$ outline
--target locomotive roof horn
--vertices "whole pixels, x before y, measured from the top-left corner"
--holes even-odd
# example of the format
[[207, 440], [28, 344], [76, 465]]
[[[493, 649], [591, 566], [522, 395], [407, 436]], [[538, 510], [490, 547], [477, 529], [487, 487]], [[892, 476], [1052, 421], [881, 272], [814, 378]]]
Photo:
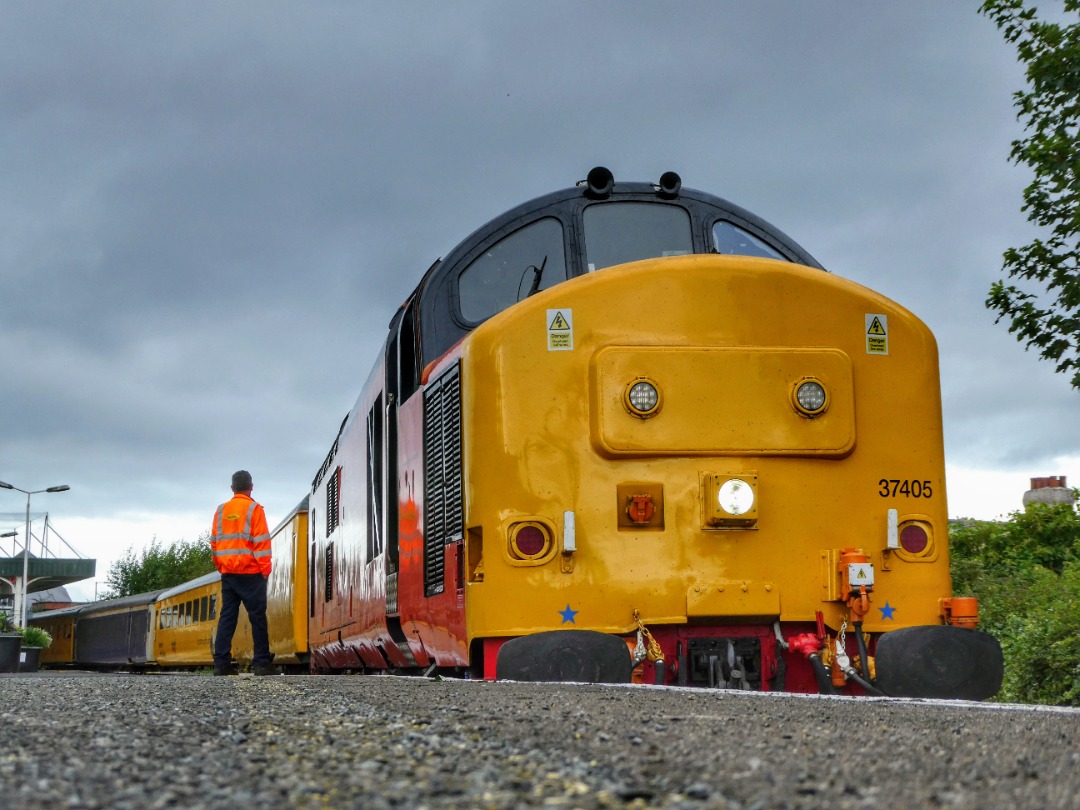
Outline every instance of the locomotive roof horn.
[[613, 173], [608, 169], [602, 166], [598, 166], [589, 171], [586, 180], [586, 196], [595, 199], [604, 199], [612, 194], [614, 183]]
[[673, 199], [677, 197], [681, 188], [681, 177], [675, 172], [669, 171], [662, 174], [659, 180], [657, 195], [664, 199]]

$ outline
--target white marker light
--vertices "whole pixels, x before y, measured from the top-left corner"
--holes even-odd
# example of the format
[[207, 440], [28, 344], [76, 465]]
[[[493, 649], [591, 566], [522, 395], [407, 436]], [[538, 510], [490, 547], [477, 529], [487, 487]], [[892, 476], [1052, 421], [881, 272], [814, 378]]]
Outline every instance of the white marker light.
[[798, 386], [796, 393], [796, 398], [799, 405], [802, 409], [809, 413], [814, 413], [820, 410], [824, 407], [826, 400], [826, 394], [825, 390], [821, 384], [815, 381], [807, 381]]
[[645, 381], [639, 381], [631, 387], [627, 396], [629, 403], [634, 410], [642, 414], [649, 413], [655, 409], [659, 400], [659, 395], [657, 390], [652, 383]]
[[746, 482], [737, 478], [732, 478], [724, 483], [720, 488], [718, 494], [718, 504], [728, 514], [736, 516], [744, 514], [753, 508], [755, 497], [753, 488]]

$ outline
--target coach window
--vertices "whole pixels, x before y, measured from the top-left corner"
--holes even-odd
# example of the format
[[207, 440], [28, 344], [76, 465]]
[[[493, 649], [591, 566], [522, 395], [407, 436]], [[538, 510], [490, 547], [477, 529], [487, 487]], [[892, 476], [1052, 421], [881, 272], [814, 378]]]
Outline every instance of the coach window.
[[693, 253], [693, 240], [690, 215], [680, 206], [641, 202], [596, 203], [586, 208], [583, 215], [585, 235], [587, 270], [591, 272], [607, 267], [637, 260], [688, 254]]
[[522, 300], [538, 290], [546, 289], [566, 279], [563, 229], [559, 220], [549, 217], [533, 222], [499, 241], [478, 257], [461, 273], [458, 283], [458, 295], [461, 315], [466, 321], [478, 323]]
[[733, 255], [770, 258], [785, 261], [790, 261], [763, 241], [742, 228], [726, 221], [717, 221], [713, 227], [713, 249], [715, 253]]

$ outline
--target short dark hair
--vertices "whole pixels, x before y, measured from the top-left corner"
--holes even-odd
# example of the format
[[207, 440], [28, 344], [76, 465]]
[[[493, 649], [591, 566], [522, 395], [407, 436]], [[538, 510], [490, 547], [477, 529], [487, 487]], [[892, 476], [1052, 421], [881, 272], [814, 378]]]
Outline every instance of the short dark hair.
[[247, 492], [253, 488], [252, 476], [247, 470], [239, 470], [233, 474], [231, 487], [234, 492]]

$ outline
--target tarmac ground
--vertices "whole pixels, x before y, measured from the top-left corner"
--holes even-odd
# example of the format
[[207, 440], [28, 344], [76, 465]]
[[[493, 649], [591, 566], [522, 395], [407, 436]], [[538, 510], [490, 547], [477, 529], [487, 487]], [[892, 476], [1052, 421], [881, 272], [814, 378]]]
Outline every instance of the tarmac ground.
[[204, 808], [228, 806], [283, 808], [727, 808], [734, 810], [777, 808], [1067, 808], [1080, 807], [1080, 710], [965, 703], [833, 698], [628, 686], [463, 681], [382, 676], [247, 676], [92, 674], [71, 672], [0, 676], [0, 723], [8, 741], [0, 749], [0, 806], [7, 808]]

